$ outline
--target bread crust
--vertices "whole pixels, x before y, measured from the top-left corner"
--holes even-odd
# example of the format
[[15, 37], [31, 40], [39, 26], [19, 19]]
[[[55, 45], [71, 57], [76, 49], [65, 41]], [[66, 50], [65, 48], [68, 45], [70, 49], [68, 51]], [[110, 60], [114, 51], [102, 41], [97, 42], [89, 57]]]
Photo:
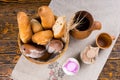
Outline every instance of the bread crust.
[[22, 12], [19, 12], [17, 15], [17, 19], [19, 31], [21, 41], [24, 43], [28, 43], [31, 39], [32, 35], [32, 32], [29, 18], [26, 13]]
[[41, 19], [41, 23], [44, 29], [51, 29], [53, 26], [55, 22], [55, 18], [54, 14], [51, 9], [47, 6], [42, 6], [40, 7], [39, 7], [38, 11], [38, 15], [39, 15]]
[[[66, 29], [66, 21], [64, 16], [60, 16], [60, 18], [59, 16], [55, 23], [52, 29], [54, 33], [54, 38], [62, 38], [64, 36]], [[56, 31], [55, 27], [56, 29], [59, 25], [61, 27], [59, 28], [63, 28], [61, 29], [60, 29], [59, 33], [56, 34], [55, 31], [56, 33], [55, 29]], [[61, 20], [63, 21], [58, 21]]]
[[43, 30], [42, 26], [36, 19], [32, 19], [31, 22], [32, 31], [35, 33], [40, 31]]
[[38, 44], [39, 45], [46, 45], [53, 37], [53, 32], [50, 30], [44, 30], [46, 31], [41, 31], [36, 33], [32, 36], [32, 40], [33, 42]]

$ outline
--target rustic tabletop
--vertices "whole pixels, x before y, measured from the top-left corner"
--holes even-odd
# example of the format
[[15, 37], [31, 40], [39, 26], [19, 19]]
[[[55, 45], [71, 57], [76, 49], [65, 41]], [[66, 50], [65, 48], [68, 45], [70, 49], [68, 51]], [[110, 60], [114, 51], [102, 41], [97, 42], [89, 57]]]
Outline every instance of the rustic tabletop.
[[[17, 26], [16, 15], [18, 11], [22, 11], [26, 12], [30, 17], [36, 16], [35, 15], [37, 12], [38, 7], [42, 5], [48, 5], [50, 2], [50, 0], [29, 0], [31, 1], [23, 0], [0, 0], [0, 80], [12, 80], [9, 77], [13, 69], [19, 58], [21, 54], [18, 47], [17, 40], [18, 28]], [[120, 34], [119, 37], [117, 40], [116, 44], [115, 44], [110, 56], [109, 57], [100, 75], [98, 80], [119, 80], [120, 78]]]

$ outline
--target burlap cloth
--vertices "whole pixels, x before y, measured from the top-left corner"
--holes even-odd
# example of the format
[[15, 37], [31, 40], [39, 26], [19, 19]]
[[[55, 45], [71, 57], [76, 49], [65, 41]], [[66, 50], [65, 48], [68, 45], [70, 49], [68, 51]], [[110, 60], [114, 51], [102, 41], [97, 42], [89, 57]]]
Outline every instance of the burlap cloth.
[[95, 42], [96, 35], [102, 32], [107, 32], [113, 35], [117, 38], [119, 34], [120, 30], [120, 14], [119, 16], [120, 10], [120, 0], [52, 0], [49, 6], [52, 8], [56, 16], [57, 15], [63, 15], [67, 16], [67, 21], [69, 21], [70, 17], [77, 11], [81, 10], [85, 10], [89, 12], [93, 15], [94, 19], [100, 21], [102, 24], [102, 30], [98, 31], [93, 31], [91, 35], [87, 38], [83, 40], [76, 40], [72, 38], [70, 38], [70, 42], [69, 47], [65, 54], [59, 59], [55, 62], [51, 64], [39, 65], [33, 63], [29, 61], [23, 56], [21, 56], [12, 73], [11, 76], [14, 80], [97, 80], [98, 77], [109, 55], [114, 45], [116, 40], [114, 40], [112, 45], [109, 49], [103, 50], [99, 53], [99, 55], [96, 60], [95, 64], [89, 65], [84, 64], [80, 62], [81, 66], [79, 73], [73, 76], [69, 76], [65, 75], [61, 68], [62, 65], [65, 60], [70, 57], [75, 57], [79, 58], [79, 54], [87, 45], [92, 44]]

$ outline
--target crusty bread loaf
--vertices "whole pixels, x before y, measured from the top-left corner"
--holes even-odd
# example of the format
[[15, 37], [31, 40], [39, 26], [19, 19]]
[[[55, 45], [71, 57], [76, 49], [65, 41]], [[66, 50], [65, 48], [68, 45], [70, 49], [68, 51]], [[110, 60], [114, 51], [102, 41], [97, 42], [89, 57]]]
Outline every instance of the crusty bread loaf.
[[44, 29], [51, 29], [53, 26], [55, 22], [55, 18], [53, 13], [51, 9], [47, 6], [42, 6], [40, 7], [39, 7], [38, 11], [38, 15], [39, 15], [41, 19], [41, 23]]
[[32, 40], [33, 42], [38, 44], [39, 45], [45, 45], [53, 38], [53, 34], [51, 30], [44, 30], [46, 31], [41, 31], [36, 33], [32, 36]]
[[62, 38], [64, 36], [66, 29], [66, 20], [65, 16], [62, 16], [58, 17], [52, 29], [54, 34], [54, 38]]
[[31, 22], [32, 31], [35, 33], [40, 31], [43, 30], [42, 26], [36, 19], [32, 19]]
[[22, 12], [19, 12], [17, 15], [18, 26], [19, 28], [20, 39], [21, 39], [23, 43], [25, 43], [29, 42], [32, 36], [32, 30], [31, 29], [30, 22], [29, 18], [26, 13]]

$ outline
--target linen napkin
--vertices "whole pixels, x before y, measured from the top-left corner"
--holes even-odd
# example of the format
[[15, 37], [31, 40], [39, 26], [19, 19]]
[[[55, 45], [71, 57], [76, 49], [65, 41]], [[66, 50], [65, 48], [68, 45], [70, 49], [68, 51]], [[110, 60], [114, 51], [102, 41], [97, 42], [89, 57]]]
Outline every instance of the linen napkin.
[[[69, 22], [70, 18], [74, 13], [78, 11], [83, 10], [90, 12], [93, 16], [94, 20], [100, 21], [102, 24], [102, 29], [99, 31], [93, 31], [89, 37], [85, 39], [81, 40], [77, 40], [71, 37], [70, 38], [70, 43], [68, 48], [64, 55], [55, 62], [50, 64], [44, 64], [39, 65], [31, 62], [26, 59], [23, 55], [21, 56], [12, 73], [11, 76], [14, 80], [97, 80], [98, 77], [111, 51], [120, 32], [120, 14], [119, 16], [120, 10], [120, 1], [118, 0], [51, 0], [50, 6], [55, 14], [55, 15], [59, 16], [63, 15], [67, 16], [67, 22]], [[79, 58], [80, 54], [80, 53], [86, 46], [94, 43], [95, 41], [96, 36], [102, 32], [106, 32], [116, 37], [116, 38], [113, 42], [110, 48], [103, 50], [100, 52], [98, 57], [97, 58], [95, 63], [91, 65], [87, 65], [80, 62], [80, 70], [77, 74], [73, 76], [69, 76], [64, 73], [61, 67], [64, 62], [69, 58], [72, 57]]]

